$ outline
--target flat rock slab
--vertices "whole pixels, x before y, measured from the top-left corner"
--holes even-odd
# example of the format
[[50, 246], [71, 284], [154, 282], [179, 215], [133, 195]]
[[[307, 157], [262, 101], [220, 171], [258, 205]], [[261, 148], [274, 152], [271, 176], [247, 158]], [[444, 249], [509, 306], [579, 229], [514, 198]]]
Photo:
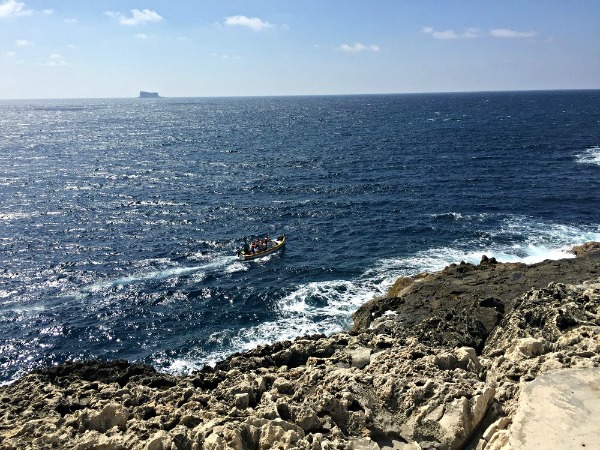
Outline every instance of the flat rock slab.
[[571, 369], [545, 373], [539, 376], [525, 387], [521, 393], [518, 407], [510, 432], [510, 447], [517, 449], [600, 449], [600, 368]]

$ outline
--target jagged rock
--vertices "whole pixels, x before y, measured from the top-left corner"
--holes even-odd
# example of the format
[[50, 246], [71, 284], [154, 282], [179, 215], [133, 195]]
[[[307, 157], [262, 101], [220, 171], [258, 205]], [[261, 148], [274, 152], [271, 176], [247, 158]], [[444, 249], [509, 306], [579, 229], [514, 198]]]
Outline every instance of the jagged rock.
[[[420, 275], [410, 279], [402, 279], [401, 286], [394, 286], [390, 291], [390, 296], [371, 300], [362, 305], [354, 314], [353, 330], [358, 332], [369, 328], [371, 323], [390, 311], [395, 312], [394, 321], [409, 330], [435, 318], [446, 324], [451, 325], [463, 319], [457, 312], [468, 311], [474, 322], [483, 325], [487, 334], [498, 324], [503, 314], [510, 312], [517, 298], [532, 288], [544, 288], [550, 283], [558, 281], [567, 284], [576, 284], [597, 277], [600, 252], [590, 250], [575, 258], [544, 262], [528, 266], [520, 263], [493, 264], [489, 265], [454, 264], [437, 273]], [[584, 247], [595, 248], [599, 243], [593, 243]], [[423, 333], [423, 338], [428, 339], [432, 337]], [[477, 348], [475, 345], [463, 344], [469, 346]], [[456, 340], [460, 338], [449, 336]]]
[[480, 265], [493, 265], [498, 263], [496, 259], [497, 258], [491, 257], [493, 258], [488, 258], [487, 255], [483, 255], [480, 262]]
[[528, 337], [526, 338], [521, 338], [516, 340], [508, 350], [507, 353], [511, 355], [513, 359], [530, 358], [538, 356], [543, 354], [547, 345], [546, 339]]
[[359, 369], [363, 369], [365, 367], [370, 363], [372, 350], [364, 347], [359, 348], [355, 349], [349, 351], [351, 359], [351, 363], [352, 367], [355, 367]]
[[600, 251], [600, 242], [589, 242], [573, 247], [571, 250], [572, 253], [579, 257], [592, 252], [596, 252]]
[[445, 439], [442, 443], [447, 445], [449, 449], [454, 449], [461, 448], [466, 441], [472, 434], [474, 430], [478, 427], [487, 411], [493, 399], [494, 389], [490, 387], [486, 387], [483, 392], [471, 398], [462, 397], [454, 400], [449, 404], [444, 405], [444, 411], [442, 417], [436, 421], [444, 431]]
[[249, 394], [247, 393], [242, 393], [240, 394], [236, 394], [235, 399], [235, 404], [236, 408], [243, 409], [245, 409], [249, 407], [250, 401]]
[[[533, 290], [523, 295], [516, 303], [515, 309], [511, 315], [507, 316], [490, 337], [484, 353], [488, 368], [487, 380], [498, 387], [497, 398], [502, 401], [503, 412], [512, 419], [520, 407], [520, 392], [527, 387], [527, 383], [537, 379], [539, 375], [547, 372], [572, 368], [597, 368], [600, 364], [600, 278], [593, 282], [576, 285], [568, 285], [552, 283], [546, 288]], [[510, 430], [500, 430], [486, 437], [480, 448], [491, 449], [512, 448]], [[569, 327], [564, 327], [561, 318], [568, 314], [569, 318]], [[591, 395], [590, 401], [600, 404], [600, 395]], [[580, 420], [585, 424], [585, 417], [580, 415]]]
[[145, 446], [145, 450], [171, 450], [172, 441], [171, 437], [163, 431], [160, 431], [150, 437], [148, 441]]
[[323, 450], [328, 449], [380, 450], [385, 449], [505, 449], [514, 444], [520, 402], [527, 386], [541, 374], [573, 368], [596, 368], [600, 366], [600, 252], [590, 245], [576, 258], [530, 265], [493, 263], [489, 257], [479, 265], [452, 265], [437, 274], [426, 274], [397, 282], [391, 296], [369, 302], [356, 312], [354, 330], [329, 336], [315, 335], [255, 348], [246, 354], [236, 354], [212, 367], [181, 378], [159, 373], [149, 367], [124, 361], [71, 363], [32, 372], [13, 384], [0, 387], [0, 449], [29, 448], [171, 450], [231, 449], [240, 450], [273, 449]]
[[492, 437], [500, 431], [505, 430], [512, 421], [507, 417], [503, 417], [498, 419], [491, 425], [485, 431], [482, 437], [484, 441], [490, 441]]
[[291, 448], [301, 440], [304, 436], [302, 429], [285, 421], [278, 419], [272, 421], [268, 421], [260, 427], [260, 435], [258, 443], [258, 450], [268, 450], [278, 448], [286, 449]]
[[124, 429], [129, 416], [129, 410], [118, 404], [113, 403], [109, 403], [102, 408], [102, 410], [96, 413], [91, 413], [86, 410], [79, 416], [80, 429], [85, 430], [94, 430], [103, 433], [114, 427], [118, 427]]

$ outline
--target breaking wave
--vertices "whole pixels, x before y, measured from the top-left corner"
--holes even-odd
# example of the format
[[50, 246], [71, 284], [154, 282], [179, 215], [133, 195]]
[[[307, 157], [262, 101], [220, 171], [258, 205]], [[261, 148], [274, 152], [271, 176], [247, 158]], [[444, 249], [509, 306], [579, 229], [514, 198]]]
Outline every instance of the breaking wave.
[[589, 164], [600, 165], [600, 146], [595, 146], [585, 150], [585, 151], [581, 153], [576, 155], [576, 161], [580, 163]]
[[[438, 271], [452, 263], [464, 262], [478, 264], [484, 254], [501, 262], [520, 262], [531, 264], [548, 259], [559, 259], [576, 257], [568, 251], [574, 246], [589, 241], [600, 241], [600, 227], [585, 229], [574, 226], [536, 222], [524, 217], [512, 217], [505, 220], [496, 230], [489, 233], [492, 238], [489, 244], [482, 246], [480, 241], [457, 242], [455, 246], [446, 246], [424, 250], [411, 255], [395, 258], [381, 259], [358, 277], [350, 280], [338, 279], [301, 284], [292, 291], [275, 302], [276, 319], [238, 330], [220, 330], [211, 336], [212, 342], [217, 344], [217, 349], [211, 352], [195, 349], [183, 359], [175, 358], [165, 365], [165, 370], [177, 373], [185, 373], [201, 368], [204, 364], [213, 365], [235, 351], [245, 351], [281, 340], [290, 340], [308, 334], [329, 334], [347, 329], [351, 324], [351, 315], [360, 306], [374, 297], [385, 295], [388, 290], [399, 277], [412, 276], [421, 273]], [[510, 242], [502, 243], [510, 237]], [[519, 240], [514, 239], [516, 235], [520, 236]]]

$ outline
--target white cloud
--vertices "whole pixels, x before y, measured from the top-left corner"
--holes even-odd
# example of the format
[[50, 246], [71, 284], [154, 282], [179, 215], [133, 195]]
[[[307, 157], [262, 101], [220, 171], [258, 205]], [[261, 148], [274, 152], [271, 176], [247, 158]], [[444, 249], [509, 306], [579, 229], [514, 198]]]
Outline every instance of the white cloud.
[[494, 29], [490, 31], [490, 35], [494, 37], [503, 38], [530, 38], [534, 37], [538, 35], [538, 33], [533, 31], [527, 31], [525, 32], [508, 29]]
[[[477, 28], [467, 28], [461, 33], [452, 30], [438, 31], [431, 27], [423, 27], [422, 32], [426, 34], [430, 34], [433, 38], [442, 40], [461, 39], [476, 38], [481, 35], [481, 30]], [[489, 31], [489, 35], [500, 38], [531, 38], [537, 36], [539, 33], [532, 31], [518, 31], [502, 28], [504, 29], [493, 29]]]
[[479, 36], [480, 30], [472, 27], [465, 29], [462, 33], [458, 33], [453, 30], [437, 31], [430, 27], [423, 27], [422, 32], [427, 34], [431, 34], [433, 38], [443, 40], [458, 39], [462, 39], [475, 38]]
[[150, 22], [158, 22], [164, 19], [155, 11], [147, 9], [142, 10], [134, 9], [130, 11], [132, 13], [131, 17], [127, 17], [117, 12], [107, 12], [106, 14], [110, 16], [115, 16], [119, 18], [119, 23], [122, 25], [133, 26], [142, 24]]
[[234, 26], [242, 26], [247, 27], [255, 31], [261, 31], [268, 28], [275, 26], [270, 23], [259, 18], [251, 18], [241, 15], [237, 15], [225, 18], [225, 25]]
[[32, 42], [25, 39], [17, 39], [15, 42], [17, 46], [23, 47], [33, 45], [33, 43]]
[[223, 54], [215, 53], [211, 53], [210, 56], [213, 57], [228, 60], [226, 59], [239, 60], [242, 58], [240, 56], [233, 54], [235, 55]]
[[54, 14], [54, 10], [52, 9], [45, 9], [41, 11], [44, 13], [42, 14], [48, 15], [52, 15]]
[[76, 24], [78, 21], [78, 19], [72, 18], [68, 18], [64, 19], [64, 21], [66, 24]]
[[136, 25], [141, 23], [150, 22], [156, 22], [164, 20], [157, 12], [147, 9], [140, 11], [140, 10], [135, 9], [131, 11], [132, 13], [132, 18], [128, 19], [121, 19], [121, 23], [125, 25]]
[[343, 44], [339, 47], [342, 51], [350, 53], [357, 53], [365, 51], [378, 52], [380, 51], [380, 47], [377, 45], [365, 45], [361, 43], [356, 43], [353, 45]]
[[136, 40], [137, 39], [144, 40], [148, 39], [148, 35], [147, 35], [143, 33], [139, 33], [135, 35]]
[[0, 18], [11, 17], [28, 16], [32, 14], [34, 10], [26, 9], [25, 3], [19, 2], [15, 0], [6, 0], [0, 4]]
[[431, 33], [434, 38], [439, 39], [445, 40], [448, 39], [457, 39], [460, 37], [459, 36], [455, 31], [451, 30], [447, 30], [443, 31], [434, 31]]
[[16, 56], [16, 52], [12, 51], [8, 51], [6, 54], [7, 57], [14, 57]]
[[53, 53], [49, 55], [48, 60], [45, 65], [48, 66], [66, 66], [67, 64], [61, 55], [57, 53]]

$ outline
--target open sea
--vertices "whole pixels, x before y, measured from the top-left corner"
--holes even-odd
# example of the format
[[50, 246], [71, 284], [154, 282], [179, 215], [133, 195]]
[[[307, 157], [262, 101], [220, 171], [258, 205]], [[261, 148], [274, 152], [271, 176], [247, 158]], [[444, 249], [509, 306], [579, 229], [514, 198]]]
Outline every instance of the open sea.
[[[72, 360], [123, 358], [146, 363], [169, 373], [187, 373], [259, 344], [315, 333], [331, 333], [349, 327], [352, 313], [365, 301], [384, 294], [397, 277], [437, 270], [452, 262], [479, 262], [483, 253], [503, 261], [533, 262], [566, 256], [565, 248], [600, 238], [600, 91], [531, 92], [301, 97], [0, 101], [0, 383], [9, 383], [32, 369]], [[244, 236], [284, 234], [289, 238], [285, 250], [256, 261], [239, 261], [235, 254]]]

